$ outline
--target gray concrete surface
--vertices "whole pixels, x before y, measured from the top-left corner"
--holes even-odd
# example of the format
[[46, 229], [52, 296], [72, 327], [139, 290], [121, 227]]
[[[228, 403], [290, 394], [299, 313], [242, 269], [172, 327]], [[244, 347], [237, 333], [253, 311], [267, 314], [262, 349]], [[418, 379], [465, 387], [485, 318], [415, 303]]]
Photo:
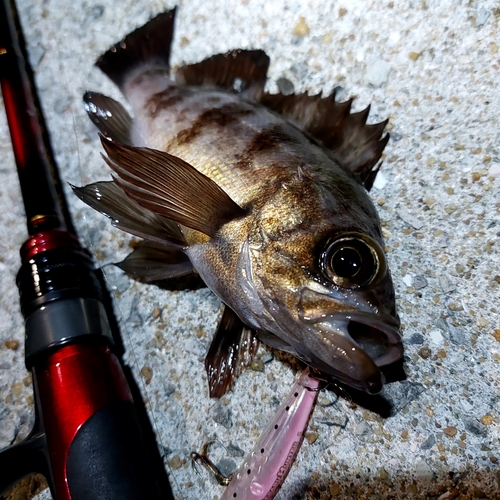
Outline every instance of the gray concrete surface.
[[[187, 0], [180, 2], [172, 59], [173, 66], [189, 63], [232, 48], [263, 48], [271, 57], [268, 89], [276, 92], [278, 78], [286, 78], [298, 92], [328, 92], [341, 85], [343, 98], [356, 95], [356, 110], [371, 104], [373, 123], [390, 116], [390, 137], [382, 175], [372, 193], [383, 221], [390, 267], [394, 276], [406, 352], [406, 380], [388, 385], [384, 394], [396, 410], [388, 419], [325, 390], [312, 418], [306, 440], [278, 499], [350, 498], [500, 498], [500, 323], [499, 319], [500, 149], [500, 5], [494, 1], [341, 1]], [[216, 324], [220, 302], [206, 289], [193, 292], [171, 292], [134, 282], [109, 265], [127, 254], [129, 237], [110, 228], [107, 220], [82, 205], [67, 189], [72, 213], [83, 243], [94, 251], [98, 265], [104, 265], [119, 315], [129, 363], [136, 372], [178, 499], [217, 499], [223, 491], [203, 469], [197, 473], [190, 464], [189, 453], [213, 436], [224, 446], [215, 449], [215, 458], [236, 467], [292, 384], [296, 368], [261, 346], [262, 371], [246, 370], [233, 391], [220, 401], [208, 400], [203, 360]], [[107, 177], [96, 134], [80, 103], [85, 89], [97, 90], [120, 99], [118, 91], [91, 65], [104, 49], [155, 14], [175, 5], [164, 0], [85, 2], [18, 0], [21, 18], [29, 44], [45, 114], [63, 179], [77, 184]], [[23, 365], [23, 326], [14, 279], [19, 265], [18, 249], [26, 237], [22, 206], [4, 113], [0, 113], [0, 447], [25, 437], [33, 422], [33, 402], [30, 378]], [[50, 498], [46, 491], [36, 498]]]

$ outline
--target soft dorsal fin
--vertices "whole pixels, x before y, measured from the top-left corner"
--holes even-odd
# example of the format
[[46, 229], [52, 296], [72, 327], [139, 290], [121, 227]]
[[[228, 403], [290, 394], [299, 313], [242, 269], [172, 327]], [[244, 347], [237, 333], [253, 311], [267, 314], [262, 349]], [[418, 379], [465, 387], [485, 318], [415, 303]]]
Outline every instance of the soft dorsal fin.
[[245, 215], [246, 211], [241, 208], [212, 180], [181, 159], [167, 153], [148, 148], [139, 148], [121, 145], [105, 139], [101, 136], [103, 146], [108, 156], [103, 159], [118, 176], [114, 180], [127, 195], [143, 208], [212, 237], [217, 233], [221, 226], [230, 221]]
[[93, 208], [111, 219], [113, 226], [136, 236], [180, 249], [186, 248], [187, 244], [177, 223], [146, 210], [131, 199], [113, 181], [101, 181], [81, 187], [71, 186], [75, 194], [84, 202]]
[[175, 8], [170, 11], [162, 13], [128, 35], [124, 39], [113, 46], [97, 60], [96, 66], [104, 72], [117, 86], [121, 88], [130, 72], [142, 65], [148, 65], [152, 69], [157, 69], [168, 72], [169, 67], [170, 49], [174, 31], [174, 22], [176, 10]]
[[243, 369], [252, 363], [259, 345], [259, 341], [257, 335], [243, 323], [233, 310], [224, 304], [223, 313], [205, 360], [205, 366], [208, 378], [210, 397], [221, 398], [233, 385], [235, 380], [241, 373]]
[[149, 241], [142, 241], [124, 260], [116, 265], [136, 279], [140, 279], [146, 282], [154, 282], [183, 276], [194, 273], [193, 267], [188, 257], [182, 251], [172, 247]]
[[378, 162], [389, 139], [389, 134], [381, 137], [388, 120], [368, 126], [366, 122], [369, 112], [369, 106], [361, 112], [351, 113], [352, 99], [345, 102], [335, 102], [335, 91], [329, 97], [323, 98], [318, 95], [311, 96], [306, 93], [297, 95], [270, 94], [265, 93], [260, 100], [262, 104], [285, 117], [320, 143], [327, 151], [331, 157], [337, 161], [339, 165], [355, 174], [366, 189], [370, 189], [379, 167], [373, 168]]
[[121, 104], [113, 99], [99, 93], [87, 91], [84, 95], [83, 99], [85, 109], [89, 117], [103, 135], [109, 139], [123, 144], [132, 145], [131, 137], [132, 123], [132, 118]]
[[233, 50], [227, 53], [212, 56], [199, 63], [185, 66], [178, 69], [175, 76], [176, 83], [188, 85], [215, 87], [244, 93], [249, 98], [257, 100], [263, 92], [270, 60], [263, 50]]

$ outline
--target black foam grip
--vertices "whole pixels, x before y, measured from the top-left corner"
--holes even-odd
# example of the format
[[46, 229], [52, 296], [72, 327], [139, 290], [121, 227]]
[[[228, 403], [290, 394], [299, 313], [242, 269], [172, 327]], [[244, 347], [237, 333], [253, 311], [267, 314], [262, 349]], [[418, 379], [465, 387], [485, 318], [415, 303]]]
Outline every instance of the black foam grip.
[[70, 447], [67, 462], [67, 478], [72, 500], [125, 500], [162, 499], [160, 488], [154, 475], [153, 465], [148, 452], [134, 405], [130, 402], [122, 401], [108, 406], [91, 417], [80, 429]]

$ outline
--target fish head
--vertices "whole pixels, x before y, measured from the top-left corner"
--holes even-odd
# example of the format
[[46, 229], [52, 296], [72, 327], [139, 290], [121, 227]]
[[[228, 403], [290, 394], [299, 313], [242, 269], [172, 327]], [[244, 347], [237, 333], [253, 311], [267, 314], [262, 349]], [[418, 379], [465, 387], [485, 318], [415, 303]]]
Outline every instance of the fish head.
[[383, 384], [380, 368], [397, 360], [403, 355], [403, 349], [398, 331], [400, 323], [396, 311], [394, 288], [384, 252], [379, 217], [365, 190], [347, 175], [339, 175], [328, 182], [298, 176], [293, 182], [282, 185], [276, 192], [257, 212], [244, 254], [245, 271], [242, 275], [260, 301], [260, 316], [253, 322], [259, 324], [262, 339], [272, 346], [291, 352], [314, 368], [350, 386], [371, 393], [379, 393]]

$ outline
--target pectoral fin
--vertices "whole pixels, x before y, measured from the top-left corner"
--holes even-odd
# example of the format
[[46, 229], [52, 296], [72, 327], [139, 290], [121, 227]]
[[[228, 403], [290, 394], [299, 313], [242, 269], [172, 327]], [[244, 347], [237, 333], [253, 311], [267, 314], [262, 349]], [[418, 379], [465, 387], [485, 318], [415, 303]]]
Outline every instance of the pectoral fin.
[[154, 282], [183, 276], [194, 273], [193, 267], [188, 257], [180, 250], [153, 242], [142, 241], [138, 246], [125, 260], [116, 265], [135, 278], [140, 279], [146, 282]]
[[205, 360], [205, 366], [208, 377], [210, 397], [220, 398], [229, 390], [244, 368], [251, 364], [257, 351], [259, 344], [258, 336], [242, 322], [233, 310], [224, 305], [224, 311]]
[[156, 214], [173, 220], [183, 225], [213, 237], [222, 225], [236, 218], [243, 216], [246, 212], [240, 207], [212, 180], [181, 159], [167, 153], [147, 148], [137, 148], [118, 144], [102, 138], [103, 146], [108, 156], [103, 159], [117, 175], [115, 181], [123, 191], [139, 205]]

